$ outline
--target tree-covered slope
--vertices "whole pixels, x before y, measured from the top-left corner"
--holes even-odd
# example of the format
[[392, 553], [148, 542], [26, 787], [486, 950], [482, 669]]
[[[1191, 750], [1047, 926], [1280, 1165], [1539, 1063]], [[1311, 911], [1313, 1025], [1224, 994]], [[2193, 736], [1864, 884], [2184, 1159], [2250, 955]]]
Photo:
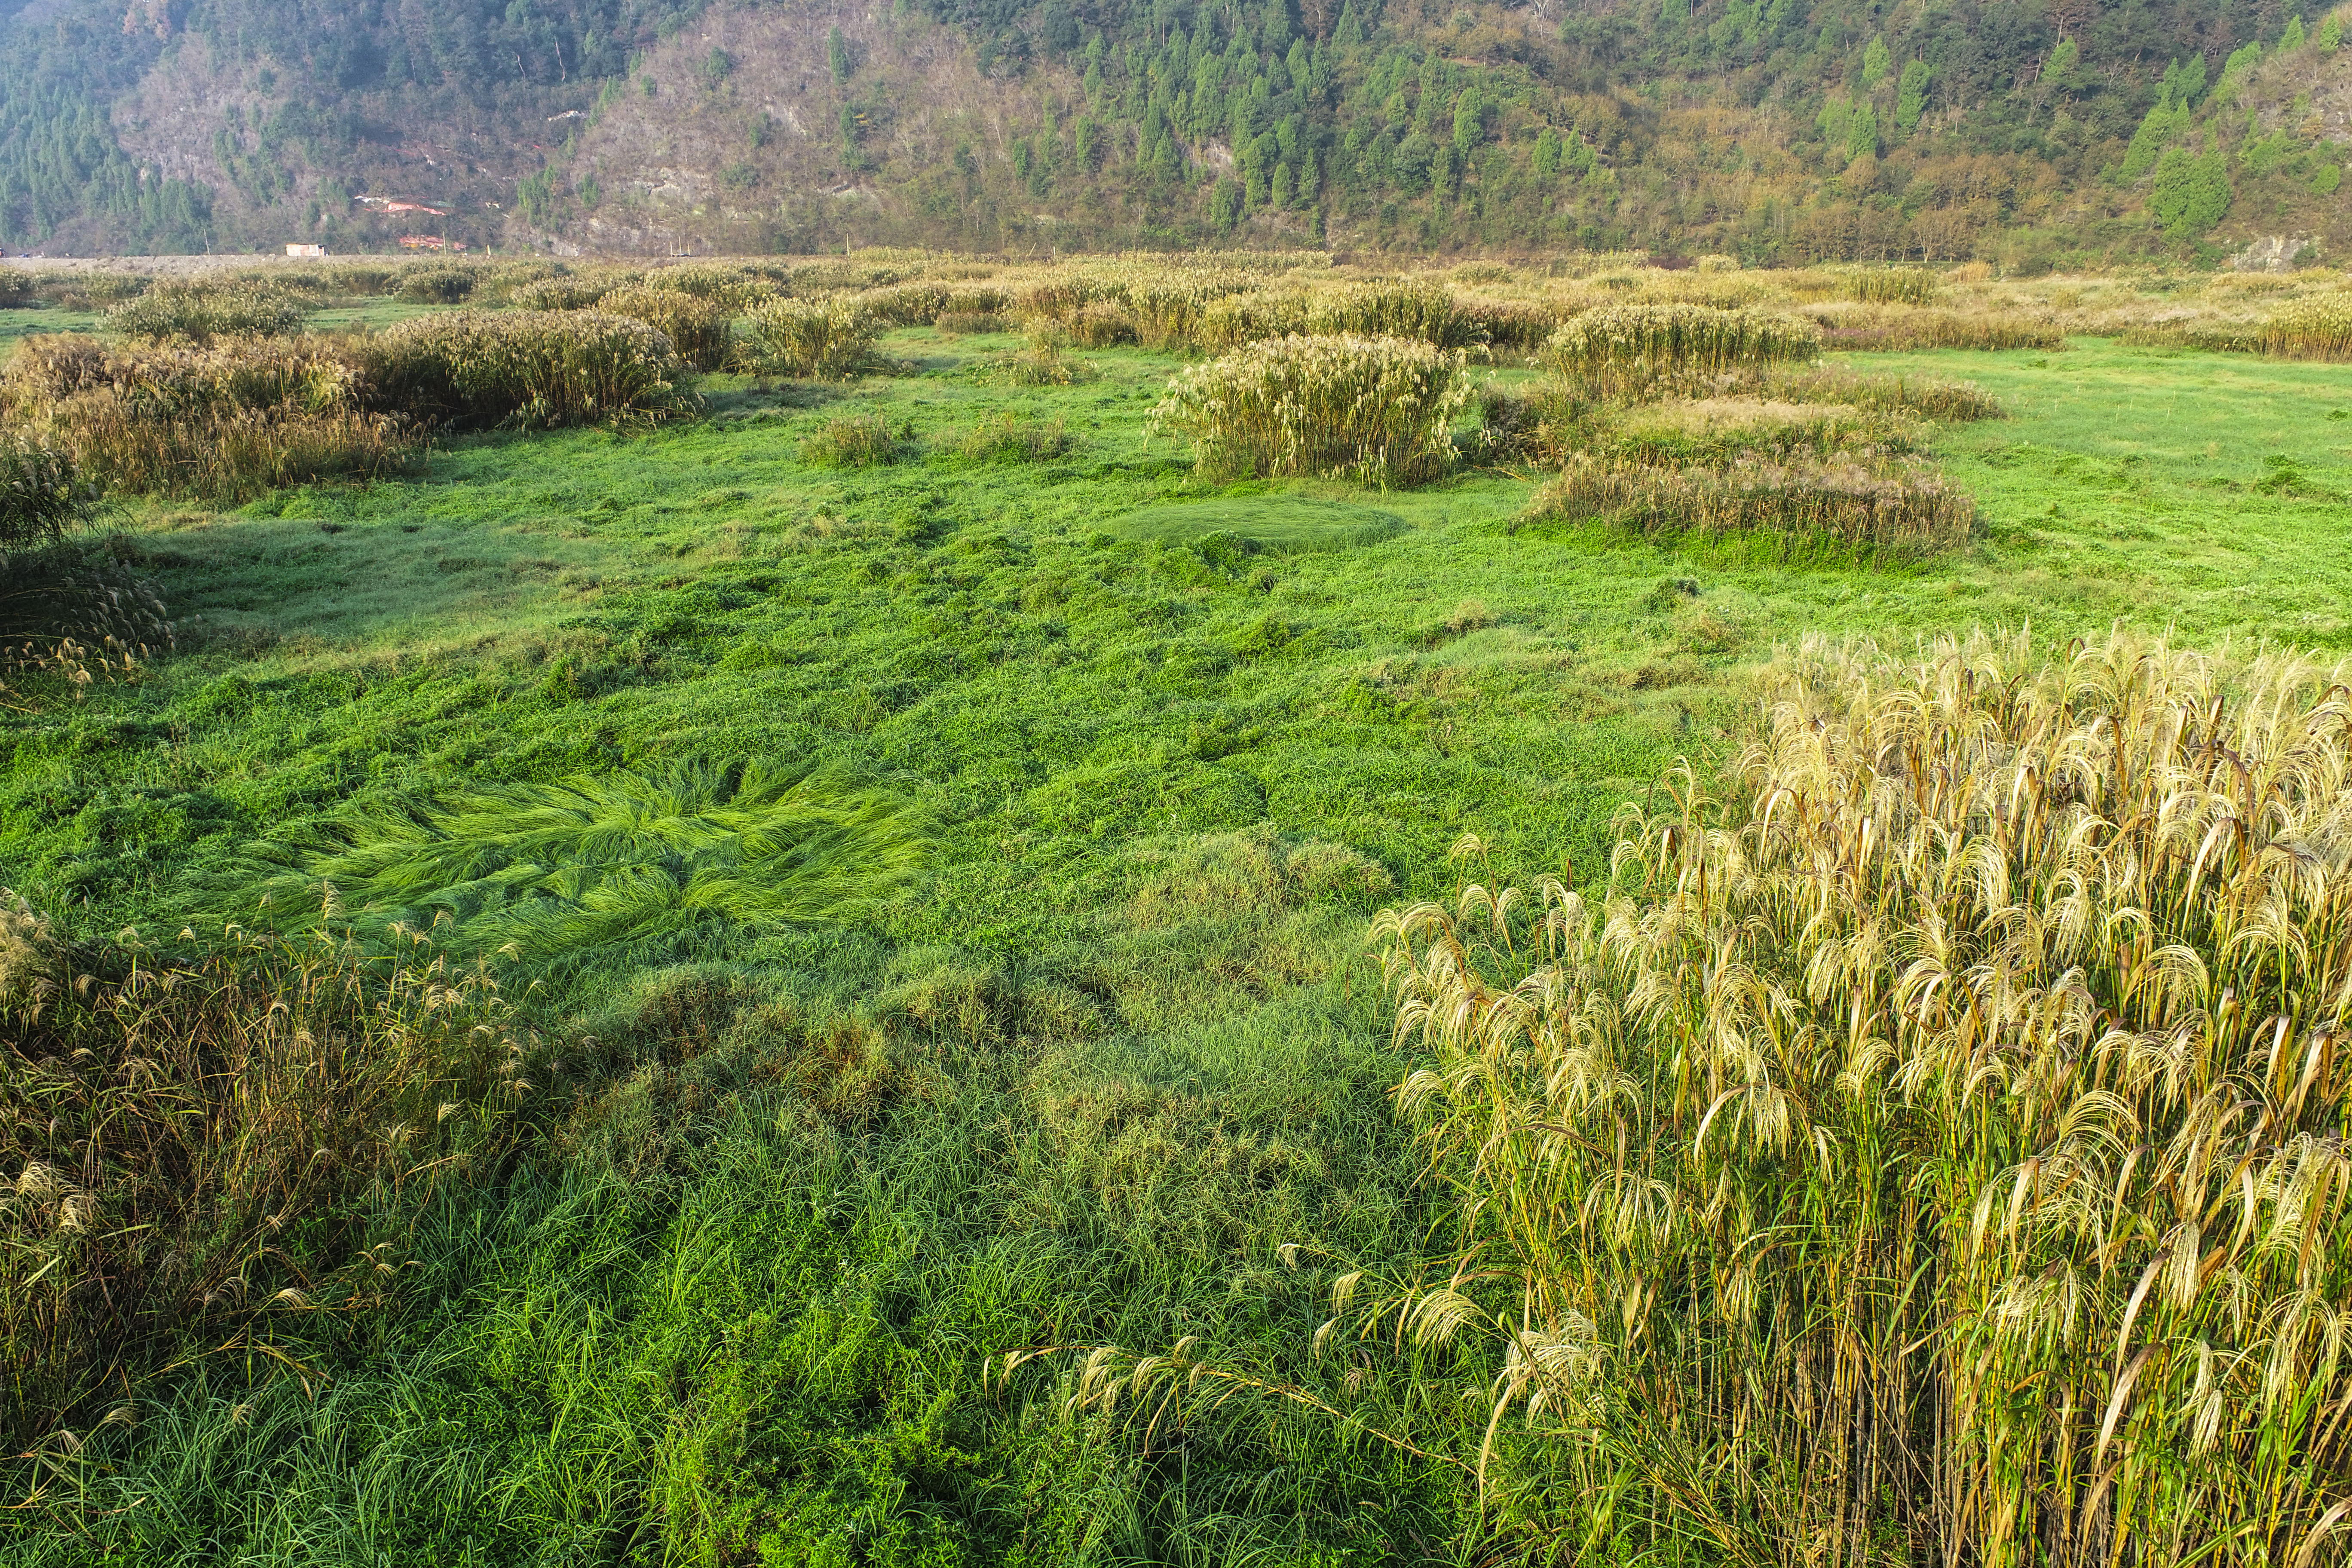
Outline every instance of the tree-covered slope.
[[[2032, 264], [2230, 250], [2266, 234], [2352, 245], [2337, 183], [2352, 136], [2352, 52], [2340, 47], [2344, 18], [2273, 0], [1584, 0], [1577, 5], [1334, 0], [902, 0], [866, 8], [804, 0], [365, 0], [355, 5], [227, 0], [140, 0], [128, 16], [78, 0], [38, 0], [6, 30], [0, 83], [0, 239], [15, 247], [247, 247], [301, 237], [351, 248], [420, 226], [467, 239], [638, 250], [815, 248], [874, 243], [1031, 248], [1321, 241], [1369, 248], [1633, 247], [1785, 260], [1835, 257]], [[383, 212], [401, 199], [444, 209], [447, 216]]]

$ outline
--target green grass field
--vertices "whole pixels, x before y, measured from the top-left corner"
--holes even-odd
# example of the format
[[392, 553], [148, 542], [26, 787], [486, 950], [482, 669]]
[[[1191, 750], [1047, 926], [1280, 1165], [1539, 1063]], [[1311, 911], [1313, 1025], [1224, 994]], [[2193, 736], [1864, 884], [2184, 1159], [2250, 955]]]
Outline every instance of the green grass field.
[[[529, 998], [591, 1092], [507, 1183], [428, 1214], [395, 1315], [291, 1328], [309, 1373], [219, 1357], [178, 1378], [136, 1429], [109, 1431], [70, 1469], [77, 1531], [36, 1510], [7, 1515], [11, 1562], [423, 1563], [1471, 1563], [1545, 1520], [1546, 1500], [1500, 1468], [1483, 1510], [1455, 1465], [1476, 1452], [1486, 1405], [1443, 1406], [1392, 1349], [1307, 1350], [1343, 1267], [1407, 1272], [1451, 1221], [1388, 1100], [1404, 1070], [1363, 929], [1382, 904], [1449, 893], [1455, 840], [1479, 834], [1496, 879], [1605, 867], [1612, 811], [1677, 762], [1717, 758], [1745, 732], [1757, 668], [1798, 638], [2030, 626], [2053, 646], [2120, 621], [2189, 640], [2352, 649], [2352, 379], [2342, 368], [2078, 342], [2066, 353], [1868, 356], [1865, 366], [1973, 379], [2014, 416], [1942, 432], [1936, 449], [1984, 519], [1966, 551], [1893, 566], [1738, 543], [1680, 550], [1510, 525], [1533, 480], [1494, 471], [1387, 495], [1331, 483], [1196, 487], [1183, 454], [1143, 424], [1175, 361], [1129, 350], [1087, 353], [1098, 379], [1040, 391], [994, 384], [987, 362], [1015, 341], [905, 331], [885, 343], [913, 373], [829, 390], [711, 378], [709, 420], [643, 435], [579, 433], [449, 444], [403, 483], [282, 492], [233, 512], [145, 505], [124, 515], [119, 552], [149, 570], [179, 616], [183, 647], [138, 682], [0, 716], [0, 880], [89, 931], [236, 921], [252, 841], [297, 835], [348, 804], [683, 760], [754, 758], [843, 770], [908, 802], [933, 846], [923, 886], [845, 923], [684, 950], [661, 965], [549, 975]], [[1067, 1412], [1083, 1346], [1160, 1349], [1185, 1336], [1351, 1414], [1246, 1394], [1181, 1425]], [[912, 436], [894, 466], [835, 471], [801, 461], [799, 440], [845, 413], [878, 413]], [[1071, 449], [1042, 464], [967, 459], [963, 433], [1004, 413], [1065, 423]], [[987, 1358], [1039, 1345], [1082, 1347], [992, 1380]]]

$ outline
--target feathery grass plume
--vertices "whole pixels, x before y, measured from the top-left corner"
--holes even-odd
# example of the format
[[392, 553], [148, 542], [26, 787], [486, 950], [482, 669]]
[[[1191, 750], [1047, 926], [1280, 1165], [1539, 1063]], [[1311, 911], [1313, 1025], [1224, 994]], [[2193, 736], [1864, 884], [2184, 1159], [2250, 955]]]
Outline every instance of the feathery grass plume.
[[[462, 790], [434, 798], [370, 801], [353, 808], [332, 831], [337, 842], [308, 858], [303, 873], [275, 877], [263, 888], [277, 920], [300, 920], [324, 886], [346, 918], [428, 926], [446, 917], [452, 940], [481, 952], [509, 948], [526, 959], [585, 963], [603, 953], [678, 947], [723, 926], [774, 927], [832, 921], [899, 889], [919, 870], [928, 847], [907, 807], [890, 797], [825, 773], [754, 763], [719, 764], [696, 760], [667, 769]], [[258, 845], [257, 854], [280, 866], [304, 858], [285, 846]]]
[[665, 334], [643, 322], [598, 311], [463, 310], [400, 321], [362, 346], [372, 400], [427, 421], [474, 428], [538, 428], [656, 421], [693, 412], [698, 404], [678, 386], [688, 369]]
[[84, 517], [96, 499], [95, 489], [80, 473], [69, 456], [36, 436], [26, 432], [0, 432], [0, 562], [11, 552], [19, 552], [61, 542], [68, 529]]
[[873, 413], [835, 418], [799, 443], [799, 454], [803, 461], [828, 468], [860, 468], [888, 465], [897, 462], [902, 442], [911, 438], [911, 426], [895, 431], [885, 415]]
[[2287, 358], [2336, 361], [2352, 360], [2352, 291], [2310, 296], [2289, 303], [2271, 315], [2259, 328], [2255, 340], [2263, 353]]
[[2352, 672], [2273, 653], [2225, 663], [2119, 631], [2045, 660], [2021, 637], [1937, 640], [1906, 657], [1813, 640], [1776, 669], [1762, 732], [1716, 784], [1685, 766], [1623, 814], [1606, 879], [1464, 889], [1454, 904], [1390, 911], [1374, 928], [1398, 1001], [1398, 1039], [1425, 1054], [1401, 1095], [1462, 1215], [1445, 1291], [1406, 1286], [1342, 1320], [1490, 1337], [1501, 1353], [1483, 1471], [1563, 1501], [1563, 1529], [1669, 1532], [1738, 1563], [1898, 1561], [2011, 1567], [2333, 1562], [2352, 1433], [2343, 1302], [2352, 1297], [2352, 1163], [2341, 1125], [2352, 1091]]
[[1066, 454], [1071, 444], [1066, 426], [1058, 416], [1042, 421], [1024, 419], [1008, 411], [975, 426], [959, 443], [960, 453], [968, 459], [995, 463], [1016, 464], [1043, 461]]
[[1402, 487], [1429, 481], [1451, 469], [1456, 456], [1449, 425], [1475, 396], [1460, 350], [1447, 351], [1423, 340], [1292, 335], [1253, 344], [1177, 374], [1150, 417], [1153, 431], [1176, 433], [1192, 443], [1199, 472], [1216, 479], [1321, 475]]
[[1860, 269], [1845, 276], [1845, 297], [1857, 301], [1881, 304], [1931, 305], [1937, 297], [1940, 279], [1934, 271], [1922, 268], [1894, 267]]
[[487, 979], [413, 942], [377, 960], [316, 938], [289, 941], [236, 933], [183, 956], [122, 939], [74, 950], [15, 896], [0, 892], [0, 1427], [16, 1453], [31, 1444], [72, 1446], [104, 1409], [142, 1394], [150, 1374], [205, 1354], [269, 1355], [277, 1323], [299, 1313], [359, 1311], [387, 1298], [409, 1218], [446, 1184], [463, 1180], [511, 1146], [532, 1086], [532, 1046]]
[[1687, 304], [1607, 306], [1569, 321], [1546, 344], [1541, 356], [1545, 366], [1593, 398], [1637, 399], [1720, 376], [1811, 363], [1820, 353], [1821, 333], [1809, 323], [1788, 317]]
[[755, 368], [766, 374], [809, 379], [844, 379], [865, 373], [875, 361], [874, 346], [886, 323], [869, 308], [850, 295], [832, 295], [813, 299], [779, 298], [756, 303], [745, 313], [746, 357]]
[[1975, 523], [1974, 500], [1924, 464], [1840, 450], [1824, 458], [1795, 451], [1778, 460], [1744, 455], [1716, 467], [1653, 467], [1644, 452], [1630, 457], [1572, 453], [1559, 475], [1538, 489], [1513, 527], [1549, 522], [1590, 523], [1647, 536], [1716, 535], [1762, 531], [1812, 537], [1846, 545], [1904, 552], [1950, 545], [1966, 540]]
[[721, 370], [733, 352], [733, 310], [725, 302], [677, 289], [634, 287], [615, 290], [604, 296], [594, 308], [605, 313], [644, 322], [667, 336], [680, 357], [697, 371], [708, 373]]
[[99, 324], [103, 331], [153, 341], [176, 339], [206, 345], [218, 337], [272, 337], [299, 331], [308, 311], [300, 301], [272, 287], [218, 283], [208, 280], [163, 280], [102, 316]]

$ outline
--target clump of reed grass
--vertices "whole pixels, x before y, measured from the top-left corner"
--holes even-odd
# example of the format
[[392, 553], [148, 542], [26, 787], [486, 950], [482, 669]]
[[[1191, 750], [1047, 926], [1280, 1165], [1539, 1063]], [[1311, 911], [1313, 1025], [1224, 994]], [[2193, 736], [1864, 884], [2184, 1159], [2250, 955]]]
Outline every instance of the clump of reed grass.
[[1009, 323], [1004, 316], [995, 312], [957, 310], [940, 312], [932, 323], [937, 331], [945, 335], [971, 335], [999, 332], [1007, 330]]
[[1655, 467], [1643, 453], [1632, 458], [1580, 452], [1570, 455], [1559, 475], [1538, 489], [1515, 526], [1549, 522], [1589, 523], [1653, 538], [1775, 531], [1853, 547], [1906, 552], [1965, 541], [1975, 524], [1974, 500], [1927, 466], [1871, 453], [1838, 451], [1823, 457], [1795, 451], [1779, 458], [1741, 455], [1714, 466]]
[[425, 421], [476, 428], [538, 429], [585, 425], [643, 423], [678, 416], [694, 411], [697, 402], [679, 384], [688, 371], [666, 335], [644, 322], [599, 311], [463, 310], [399, 322], [364, 344], [363, 360], [373, 400]]
[[370, 1308], [392, 1293], [409, 1217], [447, 1184], [466, 1180], [511, 1145], [533, 1087], [530, 1044], [486, 976], [457, 968], [420, 943], [372, 961], [339, 941], [236, 935], [183, 956], [124, 937], [76, 949], [13, 895], [0, 894], [0, 1335], [8, 1375], [0, 1380], [0, 1429], [13, 1446], [64, 1462], [97, 1419], [130, 1419], [152, 1374], [206, 1355], [271, 1357], [281, 1322]]
[[37, 304], [40, 297], [36, 279], [29, 273], [0, 266], [0, 309], [31, 309]]
[[1821, 350], [1821, 332], [1809, 323], [1787, 316], [1678, 303], [1604, 307], [1572, 318], [1548, 341], [1540, 356], [1547, 368], [1591, 398], [1633, 401], [1727, 375], [1756, 373], [1815, 361]]
[[886, 416], [876, 413], [838, 417], [828, 421], [822, 428], [801, 441], [798, 453], [803, 461], [828, 468], [860, 468], [888, 465], [897, 462], [903, 443], [911, 437], [911, 426], [895, 431]]
[[737, 313], [777, 293], [775, 283], [745, 267], [716, 263], [684, 263], [649, 268], [635, 280], [635, 286], [689, 296]]
[[1402, 487], [1429, 481], [1450, 469], [1457, 458], [1450, 424], [1475, 396], [1461, 353], [1425, 341], [1387, 337], [1290, 335], [1253, 344], [1179, 374], [1151, 416], [1151, 429], [1177, 434], [1191, 442], [1199, 471], [1209, 478], [1324, 476]]
[[1830, 368], [1811, 368], [1771, 373], [1753, 384], [1759, 395], [1796, 402], [1842, 404], [1863, 409], [1909, 414], [1937, 421], [1962, 423], [2006, 417], [2006, 411], [1997, 399], [1972, 384], [1927, 376], [1882, 374]]
[[1641, 406], [1612, 423], [1600, 445], [1601, 457], [1646, 467], [1717, 465], [1746, 455], [1784, 458], [1803, 455], [1826, 459], [1857, 449], [1876, 453], [1908, 453], [1918, 444], [1918, 422], [1903, 415], [1829, 403], [1795, 403], [1753, 398], [1673, 399]]
[[1934, 271], [1922, 268], [1895, 267], [1862, 269], [1846, 275], [1844, 294], [1851, 300], [1868, 303], [1923, 306], [1933, 304], [1938, 295], [1940, 279]]
[[1379, 921], [1401, 1043], [1423, 1053], [1401, 1094], [1460, 1214], [1460, 1247], [1411, 1280], [1349, 1274], [1318, 1343], [1487, 1342], [1494, 1352], [1482, 1480], [1559, 1500], [1559, 1533], [1687, 1539], [1730, 1563], [1899, 1559], [2088, 1568], [2124, 1562], [2324, 1562], [2338, 1521], [2352, 1372], [2337, 1333], [2352, 1279], [2352, 1164], [2340, 1134], [2352, 1061], [2339, 1047], [2352, 986], [2352, 870], [2333, 849], [2352, 818], [2352, 740], [2342, 696], [2348, 671], [2275, 654], [2228, 664], [2121, 631], [2045, 659], [2021, 637], [1937, 640], [1906, 656], [1813, 639], [1774, 670], [1761, 732], [1716, 780], [1682, 768], [1621, 816], [1609, 865], [1522, 890], [1480, 882]]
[[875, 346], [885, 325], [880, 317], [853, 296], [834, 295], [813, 299], [779, 298], [758, 302], [745, 314], [746, 355], [762, 373], [803, 379], [844, 379], [867, 372], [876, 363]]
[[717, 372], [726, 364], [733, 351], [733, 310], [726, 301], [678, 289], [640, 286], [617, 289], [602, 297], [595, 308], [600, 311], [649, 324], [667, 337], [680, 358], [698, 372]]
[[330, 843], [309, 855], [283, 842], [253, 847], [261, 863], [304, 868], [262, 883], [273, 920], [305, 919], [321, 889], [347, 918], [441, 927], [446, 940], [476, 952], [507, 951], [531, 962], [584, 963], [601, 955], [680, 951], [698, 937], [729, 929], [793, 926], [831, 921], [898, 891], [920, 869], [928, 847], [907, 807], [888, 796], [824, 773], [761, 763], [694, 763], [538, 784], [473, 787], [438, 795], [377, 798], [354, 807], [329, 830]]
[[1085, 348], [1106, 348], [1136, 342], [1139, 333], [1139, 324], [1133, 313], [1124, 306], [1106, 301], [1097, 301], [1083, 306], [1071, 317], [1066, 329], [1070, 341]]
[[1058, 416], [1044, 420], [1026, 419], [1008, 411], [974, 426], [959, 442], [959, 452], [969, 460], [1012, 464], [1045, 461], [1065, 455], [1072, 446], [1066, 426]]
[[1847, 315], [1825, 312], [1824, 347], [1851, 351], [1914, 352], [1946, 349], [1991, 352], [2027, 349], [2055, 353], [2067, 347], [2064, 331], [2057, 325], [2008, 314], [1935, 309], [1892, 310]]
[[1315, 290], [1308, 294], [1304, 330], [1311, 335], [1344, 335], [1415, 339], [1444, 348], [1471, 348], [1486, 343], [1486, 325], [1476, 311], [1465, 309], [1446, 289], [1431, 283], [1411, 280], [1376, 280]]
[[98, 493], [68, 454], [30, 433], [0, 432], [0, 563], [7, 554], [61, 542], [68, 531], [86, 516]]
[[508, 300], [514, 308], [530, 310], [573, 310], [593, 308], [609, 293], [642, 285], [641, 273], [623, 269], [600, 268], [587, 271], [552, 277], [523, 284], [511, 290]]
[[1091, 363], [1067, 355], [1065, 342], [1051, 336], [1038, 336], [1024, 349], [995, 357], [988, 367], [992, 377], [1012, 385], [1037, 387], [1077, 385], [1096, 379], [1098, 373]]
[[112, 348], [83, 334], [26, 338], [0, 375], [0, 398], [92, 483], [108, 491], [237, 500], [274, 487], [321, 479], [373, 479], [408, 463], [421, 443], [409, 420], [373, 408], [373, 383], [339, 342], [320, 339], [220, 341], [208, 347], [164, 344], [143, 348]]
[[274, 288], [253, 284], [218, 283], [208, 280], [162, 280], [102, 316], [99, 324], [103, 331], [151, 341], [181, 340], [206, 345], [216, 338], [284, 336], [299, 331], [308, 312], [300, 301]]
[[396, 274], [392, 296], [407, 302], [440, 305], [463, 304], [474, 295], [482, 279], [481, 268], [460, 263], [426, 263], [405, 266]]
[[2263, 322], [2253, 337], [2263, 353], [2287, 358], [2334, 361], [2352, 360], [2352, 291], [2308, 296], [2284, 306]]

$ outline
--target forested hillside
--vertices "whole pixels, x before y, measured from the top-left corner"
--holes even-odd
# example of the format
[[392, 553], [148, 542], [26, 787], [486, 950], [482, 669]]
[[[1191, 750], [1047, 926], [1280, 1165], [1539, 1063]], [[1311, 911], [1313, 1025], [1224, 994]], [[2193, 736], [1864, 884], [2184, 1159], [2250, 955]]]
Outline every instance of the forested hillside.
[[1981, 258], [2013, 269], [2160, 255], [2210, 260], [2267, 235], [2326, 257], [2352, 239], [2338, 186], [2352, 136], [2352, 54], [2340, 47], [2345, 16], [2274, 0], [1535, 0], [1520, 5], [1421, 0], [890, 0], [866, 7], [809, 0], [37, 0], [6, 26], [0, 72], [0, 241], [20, 250], [245, 248], [304, 238], [354, 250], [420, 231], [478, 243], [655, 251], [814, 249], [877, 243], [1042, 250], [1220, 243], [1511, 252], [1561, 247], [1734, 253], [1751, 262], [1841, 258]]

